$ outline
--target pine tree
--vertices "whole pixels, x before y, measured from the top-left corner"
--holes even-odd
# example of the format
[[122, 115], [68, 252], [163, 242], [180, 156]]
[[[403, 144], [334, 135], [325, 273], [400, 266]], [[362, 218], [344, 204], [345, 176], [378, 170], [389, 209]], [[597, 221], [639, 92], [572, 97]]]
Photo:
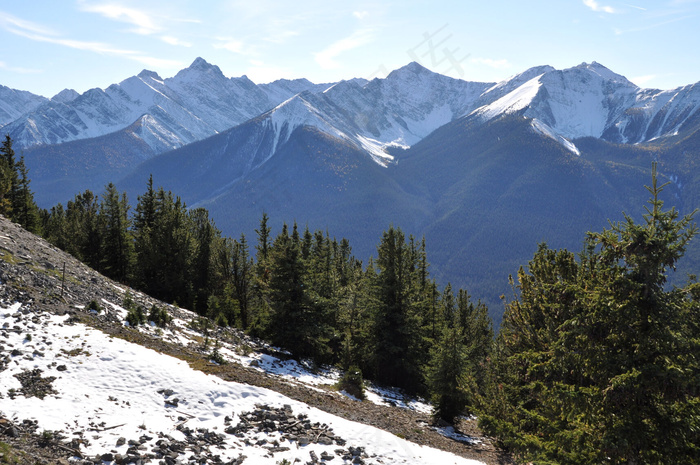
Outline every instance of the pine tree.
[[98, 220], [100, 205], [99, 199], [89, 189], [82, 193], [75, 196], [73, 200], [68, 202], [65, 213], [66, 251], [97, 271], [101, 270], [102, 232]]
[[226, 239], [224, 248], [222, 250], [222, 271], [228, 284], [229, 288], [228, 292], [236, 304], [230, 308], [237, 310], [238, 315], [231, 315], [228, 317], [230, 322], [235, 321], [237, 316], [240, 321], [240, 328], [247, 331], [252, 321], [254, 273], [254, 263], [252, 259], [249, 255], [249, 249], [245, 235], [242, 234], [240, 240], [236, 240]]
[[310, 357], [320, 361], [327, 361], [329, 357], [329, 322], [325, 315], [325, 308], [313, 299], [308, 270], [302, 258], [301, 243], [298, 233], [294, 233], [295, 227], [290, 237], [286, 224], [282, 231], [275, 239], [269, 253], [269, 287], [267, 292], [270, 308], [270, 313], [268, 330], [273, 342], [303, 357]]
[[441, 419], [449, 423], [453, 423], [456, 417], [465, 412], [467, 406], [470, 402], [467, 377], [468, 360], [462, 341], [461, 329], [454, 325], [449, 325], [444, 327], [442, 335], [437, 344], [432, 351], [432, 360], [428, 374], [428, 381], [434, 410], [433, 414], [436, 419]]
[[110, 182], [103, 194], [100, 208], [99, 219], [102, 230], [101, 236], [103, 237], [101, 256], [102, 264], [101, 268], [105, 274], [121, 282], [126, 282], [130, 279], [134, 260], [133, 242], [130, 230], [130, 220], [128, 215], [129, 205], [125, 192], [120, 196], [115, 186]]
[[15, 153], [12, 147], [12, 140], [8, 133], [0, 148], [0, 214], [12, 219], [13, 212], [13, 208], [16, 203], [15, 199], [18, 190], [19, 180], [16, 168]]
[[30, 187], [30, 180], [28, 176], [28, 170], [25, 164], [23, 155], [16, 164], [15, 168], [18, 174], [18, 178], [16, 192], [13, 197], [12, 215], [12, 219], [21, 225], [27, 230], [34, 233], [40, 233], [40, 219], [39, 210], [34, 200], [33, 193]]
[[698, 304], [691, 287], [666, 289], [667, 274], [682, 256], [689, 241], [696, 232], [691, 215], [680, 218], [675, 208], [664, 212], [659, 196], [663, 186], [658, 186], [655, 165], [652, 171], [651, 199], [642, 223], [637, 224], [629, 216], [601, 233], [589, 233], [584, 249], [578, 258], [566, 251], [553, 251], [542, 245], [530, 263], [528, 274], [522, 270], [518, 274], [520, 296], [507, 306], [497, 345], [489, 413], [481, 417], [485, 428], [526, 459], [576, 464], [597, 463], [632, 464], [695, 463], [700, 455], [700, 367], [700, 341], [697, 335]]
[[423, 378], [422, 374], [423, 362], [426, 357], [421, 351], [420, 315], [415, 307], [419, 297], [416, 277], [414, 272], [416, 268], [413, 253], [400, 229], [391, 227], [384, 233], [378, 249], [376, 282], [373, 286], [376, 293], [376, 306], [373, 312], [373, 373], [376, 380], [381, 383], [404, 388], [414, 392], [423, 390]]

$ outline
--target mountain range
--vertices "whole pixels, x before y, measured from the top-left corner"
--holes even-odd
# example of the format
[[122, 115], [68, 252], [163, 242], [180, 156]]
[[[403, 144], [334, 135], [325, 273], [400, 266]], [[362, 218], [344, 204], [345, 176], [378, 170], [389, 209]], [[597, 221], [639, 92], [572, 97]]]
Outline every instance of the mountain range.
[[[49, 99], [0, 87], [0, 123], [25, 155], [37, 201], [46, 208], [88, 188], [98, 192], [112, 180], [135, 201], [149, 179], [181, 196], [189, 206], [205, 206], [227, 236], [251, 235], [264, 211], [276, 227], [293, 221], [349, 239], [358, 258], [371, 255], [384, 229], [393, 224], [416, 236], [425, 235], [434, 277], [457, 286], [466, 286], [473, 296], [488, 301], [496, 318], [502, 310], [498, 295], [508, 292], [508, 276], [526, 263], [540, 242], [578, 250], [587, 230], [599, 230], [622, 218], [623, 211], [641, 221], [652, 162], [657, 161], [662, 178], [671, 182], [664, 192], [666, 204], [686, 214], [700, 205], [700, 181], [694, 155], [698, 149], [700, 86], [695, 84], [668, 90], [644, 89], [596, 62], [558, 71], [550, 66], [534, 67], [499, 83], [470, 82], [436, 74], [413, 62], [380, 79], [357, 79], [325, 84], [286, 79], [258, 86], [246, 77], [226, 78], [217, 67], [200, 58], [167, 80], [148, 70], [103, 90], [94, 88], [80, 95], [68, 89]], [[696, 270], [700, 248], [692, 246], [682, 272]]]

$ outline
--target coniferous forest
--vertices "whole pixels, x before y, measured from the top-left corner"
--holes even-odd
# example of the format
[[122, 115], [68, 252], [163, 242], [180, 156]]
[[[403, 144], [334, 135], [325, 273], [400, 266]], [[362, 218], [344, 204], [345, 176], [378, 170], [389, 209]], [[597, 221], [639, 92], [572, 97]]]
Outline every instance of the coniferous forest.
[[291, 223], [274, 236], [264, 213], [253, 238], [224, 238], [204, 208], [189, 209], [174, 193], [155, 188], [151, 177], [132, 210], [128, 199], [110, 183], [100, 195], [85, 191], [66, 204], [40, 211], [34, 203], [24, 159], [16, 160], [9, 135], [0, 149], [0, 213], [50, 241], [103, 274], [163, 300], [189, 308], [223, 326], [234, 326], [317, 363], [337, 365], [347, 372], [432, 398], [436, 418], [452, 421], [461, 414], [478, 414], [482, 428], [523, 461], [537, 463], [588, 464], [645, 464], [700, 463], [700, 283], [691, 275], [683, 287], [668, 287], [667, 280], [696, 232], [693, 215], [682, 217], [674, 209], [664, 210], [654, 167], [646, 213], [639, 223], [627, 215], [602, 232], [589, 232], [578, 254], [541, 245], [530, 262], [517, 271], [499, 332], [495, 338], [486, 307], [463, 289], [441, 288], [430, 276], [425, 239], [406, 236], [398, 226], [389, 226], [377, 240], [377, 254], [363, 261], [353, 256], [349, 241]]

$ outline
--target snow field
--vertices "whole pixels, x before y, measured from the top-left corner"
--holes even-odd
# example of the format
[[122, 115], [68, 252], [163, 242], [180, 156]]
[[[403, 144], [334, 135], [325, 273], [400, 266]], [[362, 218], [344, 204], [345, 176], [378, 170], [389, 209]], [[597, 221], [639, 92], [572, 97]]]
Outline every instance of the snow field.
[[[266, 389], [230, 382], [193, 370], [184, 362], [117, 338], [113, 338], [81, 324], [67, 324], [67, 316], [21, 312], [19, 303], [0, 309], [0, 330], [8, 336], [0, 339], [7, 353], [17, 348], [22, 354], [11, 356], [6, 370], [0, 372], [0, 410], [6, 416], [17, 420], [36, 419], [40, 430], [62, 431], [67, 438], [82, 437], [87, 441], [80, 451], [88, 457], [112, 451], [125, 455], [128, 445], [116, 446], [118, 438], [137, 439], [145, 434], [151, 438], [146, 444], [148, 452], [162, 434], [183, 441], [185, 436], [176, 428], [179, 423], [191, 429], [203, 428], [216, 433], [224, 433], [224, 418], [230, 416], [235, 426], [239, 414], [254, 410], [256, 403], [279, 408], [290, 404], [295, 414], [307, 414], [311, 421], [328, 424], [336, 435], [347, 440], [347, 446], [364, 447], [369, 456], [368, 463], [399, 464], [480, 464], [449, 453], [417, 445], [375, 428], [339, 418]], [[230, 460], [242, 454], [247, 456], [246, 463], [273, 464], [284, 459], [308, 461], [310, 451], [332, 453], [337, 446], [281, 444], [291, 449], [271, 456], [266, 449], [246, 444], [241, 438], [226, 434], [225, 447], [217, 449], [223, 461]], [[56, 377], [52, 384], [56, 392], [41, 399], [16, 395], [13, 400], [8, 394], [11, 389], [20, 390], [21, 384], [13, 375], [36, 368], [43, 370], [42, 377]], [[279, 439], [279, 434], [255, 433], [250, 441]], [[171, 389], [172, 395], [161, 391]], [[65, 371], [57, 370], [65, 364]]]

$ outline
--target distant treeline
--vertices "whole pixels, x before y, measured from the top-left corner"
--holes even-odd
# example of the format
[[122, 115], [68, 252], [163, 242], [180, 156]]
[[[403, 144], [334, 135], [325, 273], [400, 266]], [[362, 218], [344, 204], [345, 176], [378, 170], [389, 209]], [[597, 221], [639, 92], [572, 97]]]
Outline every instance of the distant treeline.
[[340, 366], [356, 381], [360, 372], [375, 381], [432, 396], [436, 416], [451, 422], [462, 413], [478, 413], [482, 427], [522, 461], [537, 463], [588, 464], [645, 464], [700, 463], [700, 285], [693, 275], [684, 287], [668, 289], [665, 281], [697, 231], [691, 215], [681, 218], [674, 209], [664, 211], [654, 165], [648, 211], [639, 225], [629, 217], [600, 233], [589, 233], [579, 255], [541, 245], [527, 267], [519, 269], [501, 327], [495, 340], [485, 306], [472, 300], [465, 290], [454, 291], [448, 283], [442, 290], [430, 276], [425, 243], [391, 226], [378, 239], [377, 256], [364, 262], [353, 257], [348, 240], [338, 241], [325, 232], [286, 226], [273, 238], [266, 214], [260, 220], [252, 252], [245, 236], [235, 239], [222, 237], [205, 209], [189, 209], [172, 193], [154, 189], [151, 178], [131, 215], [127, 198], [110, 183], [99, 197], [87, 190], [72, 201], [43, 212], [34, 205], [23, 160], [15, 161], [8, 136], [1, 149], [0, 212], [46, 238], [104, 274], [164, 300], [190, 308], [222, 325], [231, 325], [267, 339], [299, 356]]

